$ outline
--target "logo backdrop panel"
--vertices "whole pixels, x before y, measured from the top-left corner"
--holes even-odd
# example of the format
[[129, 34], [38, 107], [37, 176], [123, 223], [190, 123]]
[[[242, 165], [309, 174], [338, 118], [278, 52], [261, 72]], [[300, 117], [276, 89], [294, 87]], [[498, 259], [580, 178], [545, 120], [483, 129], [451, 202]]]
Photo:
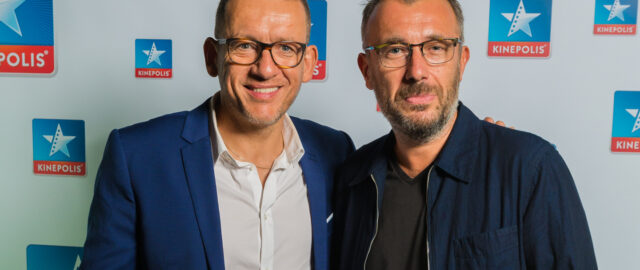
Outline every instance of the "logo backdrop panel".
[[32, 123], [33, 133], [33, 159], [34, 173], [39, 174], [68, 175], [84, 176], [86, 172], [85, 153], [85, 130], [84, 121], [80, 120], [39, 119], [33, 119]]
[[27, 270], [77, 270], [79, 268], [83, 254], [83, 248], [79, 247], [54, 246], [44, 245], [29, 245], [27, 248]]
[[638, 0], [596, 0], [595, 8], [594, 29], [594, 34], [601, 35], [632, 35], [636, 33], [637, 16], [638, 6]]
[[640, 152], [640, 91], [617, 91], [614, 95], [613, 127], [611, 149], [612, 152]]
[[172, 78], [172, 41], [167, 39], [135, 39], [135, 76], [142, 78]]
[[327, 59], [326, 55], [327, 29], [327, 2], [323, 0], [309, 0], [308, 2], [311, 14], [311, 21], [312, 23], [310, 39], [310, 45], [315, 45], [318, 49], [318, 62], [314, 70], [313, 76], [312, 80], [322, 80], [326, 79]]
[[0, 74], [14, 74], [18, 73], [27, 74], [49, 74], [53, 73], [55, 69], [53, 19], [53, 5], [52, 0], [2, 0], [0, 3]]
[[551, 15], [552, 13], [552, 0], [491, 0], [490, 5], [488, 56], [511, 57], [549, 57], [550, 51]]

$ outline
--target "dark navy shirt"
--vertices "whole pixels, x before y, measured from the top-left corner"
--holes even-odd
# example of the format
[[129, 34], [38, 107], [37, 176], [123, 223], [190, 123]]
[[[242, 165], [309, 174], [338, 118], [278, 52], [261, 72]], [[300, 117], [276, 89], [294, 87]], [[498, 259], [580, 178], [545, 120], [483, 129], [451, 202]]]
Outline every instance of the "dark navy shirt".
[[[574, 182], [566, 164], [551, 144], [535, 135], [498, 126], [480, 120], [460, 102], [456, 121], [444, 147], [434, 162], [427, 193], [428, 264], [431, 270], [452, 269], [598, 269], [586, 217]], [[336, 177], [334, 200], [334, 227], [332, 245], [331, 269], [363, 269], [370, 252], [372, 240], [378, 229], [381, 204], [384, 200], [388, 158], [383, 148], [391, 135], [386, 135], [356, 151], [343, 165]]]

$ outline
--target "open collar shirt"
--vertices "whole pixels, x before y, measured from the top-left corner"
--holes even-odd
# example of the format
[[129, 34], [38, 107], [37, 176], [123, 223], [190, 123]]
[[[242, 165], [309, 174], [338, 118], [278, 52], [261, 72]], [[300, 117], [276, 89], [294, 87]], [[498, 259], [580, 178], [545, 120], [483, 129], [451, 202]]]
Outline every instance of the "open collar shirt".
[[250, 162], [234, 159], [219, 132], [216, 119], [214, 95], [211, 99], [211, 137], [213, 150], [214, 170], [219, 206], [225, 268], [234, 270], [311, 269], [312, 239], [311, 220], [307, 189], [299, 162], [304, 154], [304, 149], [298, 134], [289, 116], [285, 114], [283, 131], [284, 141], [284, 150], [275, 160], [263, 188], [256, 166]]

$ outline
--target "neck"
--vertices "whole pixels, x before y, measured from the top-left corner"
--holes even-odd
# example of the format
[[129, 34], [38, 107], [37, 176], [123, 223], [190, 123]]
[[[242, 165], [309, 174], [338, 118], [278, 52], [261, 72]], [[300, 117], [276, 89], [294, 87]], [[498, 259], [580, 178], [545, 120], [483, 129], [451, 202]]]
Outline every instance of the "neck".
[[457, 116], [457, 111], [441, 131], [426, 142], [418, 142], [396, 129], [393, 130], [396, 140], [394, 150], [400, 167], [409, 177], [414, 178], [432, 163], [441, 151], [449, 136], [456, 120]]
[[272, 125], [264, 126], [259, 126], [249, 122], [241, 116], [234, 115], [228, 108], [221, 104], [216, 104], [215, 108], [218, 130], [226, 146], [235, 158], [244, 161], [253, 163], [257, 167], [270, 168], [276, 158], [280, 155], [284, 148], [284, 139], [282, 134], [284, 123], [284, 117], [280, 119]]

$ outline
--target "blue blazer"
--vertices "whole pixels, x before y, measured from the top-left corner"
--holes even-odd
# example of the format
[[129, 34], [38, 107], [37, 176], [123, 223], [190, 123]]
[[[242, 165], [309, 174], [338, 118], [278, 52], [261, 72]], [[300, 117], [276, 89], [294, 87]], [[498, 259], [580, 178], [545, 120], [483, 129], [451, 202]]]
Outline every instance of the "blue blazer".
[[[210, 109], [208, 101], [191, 111], [171, 114], [111, 132], [96, 179], [93, 199], [90, 210], [87, 235], [81, 269], [224, 269], [222, 238], [209, 128]], [[315, 270], [328, 269], [329, 240], [331, 228], [333, 179], [335, 170], [354, 149], [352, 141], [346, 134], [312, 122], [291, 117], [306, 151], [300, 163], [307, 186], [312, 222], [312, 262]]]

